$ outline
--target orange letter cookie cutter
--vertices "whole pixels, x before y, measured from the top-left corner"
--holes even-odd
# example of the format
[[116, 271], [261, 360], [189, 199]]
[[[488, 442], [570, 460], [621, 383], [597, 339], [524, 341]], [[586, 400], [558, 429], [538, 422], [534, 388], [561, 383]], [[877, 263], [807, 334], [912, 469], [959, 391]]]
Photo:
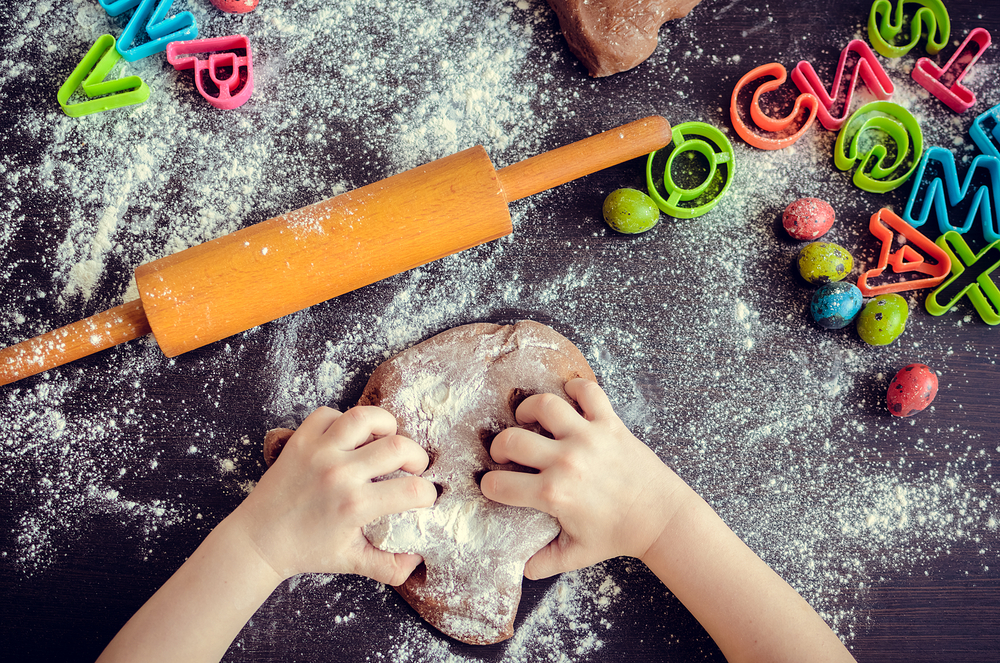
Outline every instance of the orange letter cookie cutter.
[[[731, 120], [738, 135], [752, 146], [768, 150], [782, 149], [793, 144], [808, 130], [815, 120], [819, 106], [819, 101], [812, 93], [802, 93], [796, 97], [792, 109], [786, 116], [778, 118], [769, 116], [761, 106], [761, 98], [764, 94], [777, 90], [787, 81], [786, 69], [780, 63], [770, 63], [755, 68], [741, 78], [732, 92], [730, 111]], [[746, 104], [745, 94], [740, 95], [748, 85], [754, 81], [769, 76], [775, 79], [761, 83], [755, 90], [749, 103], [749, 117], [759, 131], [752, 130], [746, 121], [747, 114], [744, 109]], [[805, 120], [800, 120], [804, 110], [806, 114]], [[802, 125], [795, 129], [797, 123]]]
[[[879, 261], [876, 267], [863, 273], [858, 281], [858, 287], [866, 298], [881, 294], [936, 287], [951, 273], [951, 259], [945, 250], [933, 242], [889, 209], [883, 208], [871, 216], [870, 223], [870, 232], [881, 241]], [[916, 272], [928, 275], [928, 278], [919, 278], [876, 286], [868, 286], [868, 279], [880, 276], [889, 264], [895, 273]], [[891, 251], [895, 235], [893, 230], [909, 242], [896, 251]], [[925, 261], [925, 256], [934, 259], [934, 263], [930, 264]], [[924, 253], [913, 248], [912, 243]]]

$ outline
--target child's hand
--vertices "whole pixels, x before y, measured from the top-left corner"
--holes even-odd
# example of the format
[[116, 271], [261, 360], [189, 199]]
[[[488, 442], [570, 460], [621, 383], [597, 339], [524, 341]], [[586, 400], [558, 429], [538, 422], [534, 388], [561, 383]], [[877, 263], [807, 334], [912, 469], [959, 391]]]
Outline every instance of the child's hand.
[[372, 483], [371, 479], [401, 470], [417, 475], [425, 470], [429, 461], [426, 452], [414, 441], [396, 434], [396, 420], [385, 410], [375, 407], [357, 407], [342, 413], [323, 407], [310, 414], [288, 441], [274, 465], [263, 476], [254, 490], [231, 516], [261, 556], [283, 579], [302, 572], [357, 573], [391, 585], [401, 584], [421, 561], [418, 555], [392, 554], [376, 549], [365, 539], [361, 527], [380, 516], [432, 505], [437, 494], [433, 484], [414, 475]]
[[525, 577], [536, 579], [579, 568], [618, 556], [642, 557], [665, 528], [676, 507], [671, 508], [671, 495], [684, 483], [644, 444], [634, 437], [615, 414], [603, 390], [591, 380], [575, 379], [565, 385], [566, 392], [583, 409], [582, 417], [568, 402], [551, 394], [534, 395], [524, 400], [515, 412], [519, 424], [537, 423], [554, 436], [554, 440], [517, 427], [505, 430], [493, 439], [491, 455], [497, 463], [515, 462], [542, 471], [538, 474], [498, 471], [487, 473], [480, 484], [485, 497], [510, 505], [532, 507], [557, 517], [562, 528], [559, 537], [533, 556], [526, 565]]

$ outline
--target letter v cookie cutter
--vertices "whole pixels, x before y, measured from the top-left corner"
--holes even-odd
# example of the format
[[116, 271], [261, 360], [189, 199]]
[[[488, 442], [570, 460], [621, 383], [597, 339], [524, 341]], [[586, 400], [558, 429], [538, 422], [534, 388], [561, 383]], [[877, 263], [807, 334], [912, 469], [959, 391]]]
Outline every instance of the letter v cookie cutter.
[[[248, 38], [243, 35], [230, 36], [178, 42], [171, 42], [166, 49], [168, 62], [177, 70], [194, 69], [195, 83], [200, 94], [212, 105], [221, 109], [234, 109], [244, 104], [250, 97], [254, 88], [252, 57]], [[218, 95], [214, 96], [205, 90], [205, 73], [218, 89]], [[202, 60], [193, 55], [199, 53], [209, 53], [207, 60]], [[242, 49], [246, 53], [241, 56], [234, 52]], [[224, 78], [219, 73], [231, 69]]]
[[[108, 81], [104, 80], [121, 56], [116, 50], [114, 37], [108, 33], [98, 38], [58, 91], [57, 99], [64, 113], [72, 117], [76, 117], [141, 103], [147, 100], [150, 94], [150, 88], [136, 75]], [[93, 99], [80, 103], [70, 104], [69, 100], [77, 88], [82, 86], [84, 94]]]
[[[764, 94], [778, 89], [786, 82], [787, 76], [785, 68], [779, 63], [770, 63], [755, 68], [742, 77], [734, 88], [731, 99], [730, 114], [736, 132], [749, 144], [760, 149], [775, 150], [793, 145], [810, 128], [816, 117], [820, 102], [811, 93], [800, 93], [795, 99], [792, 109], [785, 117], [775, 118], [767, 115], [761, 107], [761, 98]], [[742, 90], [754, 81], [769, 76], [775, 79], [761, 84], [755, 90], [749, 104], [749, 115], [752, 122], [762, 131], [753, 131], [748, 125], [742, 107], [745, 97], [740, 99]], [[798, 129], [793, 129], [797, 121], [802, 123]], [[806, 114], [805, 119], [800, 120], [804, 109]]]
[[[926, 57], [919, 58], [911, 73], [912, 79], [931, 93], [956, 113], [964, 112], [976, 104], [976, 96], [971, 90], [961, 84], [962, 79], [975, 64], [991, 43], [991, 34], [985, 28], [974, 28], [943, 67], [939, 67]], [[972, 52], [973, 45], [977, 50]]]
[[[857, 285], [863, 296], [867, 297], [910, 290], [935, 287], [943, 281], [952, 269], [951, 259], [945, 250], [933, 242], [893, 212], [887, 208], [883, 208], [871, 216], [869, 228], [871, 233], [881, 241], [879, 260], [876, 267], [863, 273], [859, 279]], [[879, 277], [890, 264], [894, 273], [916, 272], [926, 274], [928, 278], [921, 278], [875, 286], [868, 285], [868, 279]], [[893, 231], [897, 232], [909, 242], [917, 246], [923, 253], [918, 252], [908, 242], [895, 252], [891, 250], [895, 235]], [[933, 265], [925, 261], [925, 255], [936, 261]]]

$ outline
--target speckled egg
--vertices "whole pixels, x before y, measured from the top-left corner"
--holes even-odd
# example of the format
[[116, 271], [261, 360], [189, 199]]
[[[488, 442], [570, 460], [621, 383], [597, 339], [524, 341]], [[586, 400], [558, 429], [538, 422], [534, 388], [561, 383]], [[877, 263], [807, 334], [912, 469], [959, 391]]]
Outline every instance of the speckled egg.
[[817, 198], [801, 198], [789, 204], [784, 211], [782, 217], [782, 223], [785, 230], [792, 238], [799, 240], [813, 240], [821, 236], [831, 228], [835, 220], [835, 213], [831, 205], [825, 201]]
[[877, 296], [868, 302], [857, 318], [857, 328], [859, 335], [866, 343], [876, 346], [888, 345], [897, 339], [905, 329], [909, 311], [907, 302], [902, 296], [892, 293]]
[[813, 295], [810, 308], [813, 319], [821, 326], [828, 329], [840, 329], [848, 325], [857, 315], [861, 308], [863, 301], [862, 293], [856, 285], [841, 281], [837, 281], [823, 285]]
[[798, 261], [798, 268], [801, 275], [808, 282], [818, 285], [842, 280], [850, 273], [853, 267], [853, 258], [847, 250], [837, 244], [826, 242], [814, 242], [804, 246], [799, 252]]
[[938, 380], [934, 371], [924, 364], [915, 363], [906, 366], [897, 373], [889, 385], [886, 397], [887, 408], [892, 415], [900, 417], [907, 417], [925, 409], [935, 399], [938, 388]]

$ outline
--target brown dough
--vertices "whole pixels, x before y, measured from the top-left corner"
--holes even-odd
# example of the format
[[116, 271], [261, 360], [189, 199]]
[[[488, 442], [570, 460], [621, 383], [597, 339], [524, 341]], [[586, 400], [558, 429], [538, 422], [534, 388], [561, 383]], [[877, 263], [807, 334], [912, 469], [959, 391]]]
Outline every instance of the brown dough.
[[[534, 393], [555, 393], [571, 403], [562, 386], [576, 376], [597, 380], [581, 352], [567, 339], [543, 324], [522, 320], [511, 327], [480, 323], [450, 329], [387, 360], [374, 371], [358, 403], [383, 407], [397, 418], [398, 432], [416, 441], [427, 450], [431, 462], [422, 476], [438, 486], [439, 496], [433, 507], [383, 517], [366, 526], [364, 532], [373, 545], [389, 552], [419, 553], [425, 561], [397, 590], [425, 620], [447, 635], [470, 644], [491, 644], [512, 637], [525, 562], [560, 533], [557, 520], [535, 509], [510, 507], [485, 499], [477, 483], [485, 472], [496, 469], [530, 471], [517, 465], [497, 465], [487, 451], [494, 436], [503, 429], [516, 426], [514, 411], [523, 399]], [[264, 456], [270, 466], [294, 431], [275, 428], [265, 436]]]
[[594, 77], [602, 77], [631, 69], [647, 59], [657, 47], [659, 30], [664, 22], [686, 16], [701, 0], [548, 0], [549, 5], [557, 14], [561, 29], [571, 50]]

